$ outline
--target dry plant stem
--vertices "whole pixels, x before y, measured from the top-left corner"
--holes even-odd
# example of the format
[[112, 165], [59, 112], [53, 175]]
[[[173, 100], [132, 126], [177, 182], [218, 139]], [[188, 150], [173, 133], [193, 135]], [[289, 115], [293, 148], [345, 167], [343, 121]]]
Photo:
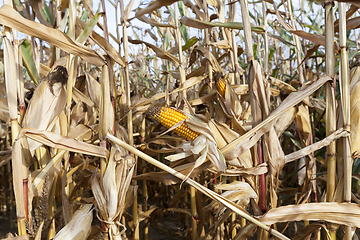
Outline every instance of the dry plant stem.
[[[184, 58], [183, 56], [181, 40], [182, 40], [179, 25], [179, 12], [177, 3], [174, 3], [175, 21], [176, 41], [177, 47], [178, 45], [179, 59], [179, 68], [180, 80], [182, 87], [185, 82], [186, 80], [184, 65]], [[190, 186], [190, 194], [191, 206], [192, 218], [191, 222], [192, 228], [192, 240], [196, 240], [197, 238], [197, 224], [196, 220], [198, 213], [197, 215], [196, 200], [196, 193], [194, 188]], [[186, 99], [187, 98], [186, 94], [186, 90], [182, 90], [182, 98]]]
[[[62, 17], [61, 16], [61, 10], [60, 12], [59, 8], [61, 4], [61, 0], [56, 0], [56, 24], [57, 28], [60, 28], [61, 24]], [[55, 53], [55, 60], [58, 60], [61, 56], [60, 57], [61, 53], [61, 49], [60, 48], [56, 48]]]
[[[348, 57], [346, 49], [346, 3], [338, 3], [339, 9], [339, 34], [340, 38], [341, 58], [341, 85], [342, 95], [344, 129], [350, 131], [350, 93], [349, 74]], [[344, 177], [344, 202], [351, 202], [351, 191], [352, 169], [352, 162], [350, 146], [350, 137], [348, 136], [343, 139]], [[345, 226], [345, 235], [344, 239], [348, 240], [352, 239], [351, 226]]]
[[[147, 204], [148, 198], [148, 193], [147, 180], [143, 180], [143, 197], [144, 195], [143, 202], [143, 210], [145, 213], [148, 209], [148, 202]], [[144, 142], [146, 133], [146, 118], [144, 117], [142, 121], [141, 128], [141, 133], [140, 131], [141, 138], [141, 142]], [[144, 240], [148, 240], [149, 225], [150, 225], [148, 221], [146, 221], [144, 231]], [[143, 169], [146, 169], [145, 161], [142, 161]]]
[[[212, 89], [212, 81], [213, 77], [212, 68], [211, 64], [207, 61], [206, 66], [207, 66], [208, 74], [210, 82], [210, 89]], [[209, 30], [210, 29], [206, 28], [204, 30], [204, 41], [205, 47], [208, 47], [209, 41], [210, 43], [209, 36]], [[208, 9], [207, 0], [204, 0], [203, 3], [204, 7], [205, 19], [203, 20], [207, 21], [209, 20], [208, 15]], [[210, 49], [209, 50], [210, 52]]]
[[[115, 105], [115, 95], [116, 95], [114, 78], [113, 76], [112, 59], [108, 56], [106, 56], [106, 60], [109, 67], [110, 66], [108, 69], [109, 73], [110, 87], [110, 95], [112, 107], [114, 109], [114, 113], [116, 112]], [[106, 12], [105, 1], [103, 0], [101, 0], [103, 12], [104, 12], [103, 18], [104, 20], [104, 35], [106, 40], [109, 41], [108, 27], [107, 24], [107, 16]], [[115, 132], [115, 125], [111, 127], [113, 127], [113, 135]]]
[[244, 0], [239, 0], [241, 7], [241, 12], [243, 23], [244, 34], [245, 42], [245, 47], [247, 59], [248, 62], [254, 58], [253, 48], [252, 39], [251, 28], [249, 14], [248, 6], [246, 1]]
[[198, 238], [197, 233], [197, 221], [198, 215], [196, 205], [196, 191], [194, 187], [190, 186], [190, 192], [191, 210], [192, 217], [191, 217], [192, 235], [192, 240], [196, 240]]
[[[66, 115], [68, 118], [68, 122], [70, 122], [70, 110], [72, 99], [72, 89], [75, 84], [77, 71], [77, 57], [72, 54], [70, 54], [68, 58], [67, 67], [69, 74], [67, 84], [67, 94], [66, 111]], [[77, 13], [76, 6], [76, 1], [69, 1], [69, 37], [73, 39], [74, 41], [76, 38], [75, 34], [76, 14]]]
[[[182, 40], [179, 25], [179, 13], [177, 3], [174, 3], [175, 22], [176, 40], [176, 44], [178, 48], [179, 56], [179, 66], [180, 82], [183, 87], [184, 82], [185, 84], [186, 79], [184, 65], [184, 60], [182, 48]], [[182, 93], [183, 98], [186, 98], [186, 90], [183, 90]]]
[[[325, 44], [326, 57], [325, 61], [326, 67], [326, 73], [329, 77], [334, 78], [335, 76], [335, 69], [334, 34], [334, 28], [333, 21], [334, 23], [333, 2], [327, 2], [325, 6], [325, 32], [326, 46]], [[336, 163], [336, 143], [334, 142], [329, 144], [327, 148], [327, 200], [328, 202], [332, 201], [335, 189]], [[336, 119], [334, 106], [335, 106], [334, 90], [333, 86], [331, 82], [325, 84], [326, 98], [326, 137], [333, 133], [336, 129], [336, 124], [335, 119]]]
[[[299, 64], [302, 62], [302, 58], [301, 53], [302, 55], [301, 44], [299, 38], [297, 35], [293, 34], [293, 37], [295, 41], [296, 48], [295, 48], [297, 60], [297, 64], [298, 64], [297, 68], [299, 76], [299, 81], [301, 86], [304, 82], [304, 73], [302, 65]], [[292, 28], [296, 31], [296, 27], [292, 12], [291, 4], [290, 0], [287, 0], [287, 3], [289, 11], [289, 16], [292, 24]]]
[[[5, 72], [6, 83], [8, 100], [8, 104], [11, 122], [11, 126], [12, 146], [15, 140], [18, 135], [19, 131], [19, 127], [17, 119], [17, 105], [16, 94], [17, 90], [16, 86], [17, 80], [14, 76], [19, 76], [19, 74], [15, 71], [19, 71], [18, 70], [15, 65], [14, 59], [15, 57], [13, 52], [10, 48], [13, 46], [5, 45], [4, 43], [4, 54], [11, 57], [4, 57], [5, 69], [12, 69], [12, 73]], [[18, 235], [26, 235], [25, 217], [21, 216], [23, 217], [18, 217]], [[5, 36], [10, 44], [11, 41], [11, 28], [5, 27]], [[12, 1], [6, 0], [3, 3], [12, 7]], [[27, 195], [25, 195], [21, 201], [27, 199]], [[26, 208], [24, 212], [27, 212]], [[9, 94], [10, 90], [12, 92]], [[19, 168], [22, 166], [18, 166]]]
[[269, 41], [267, 33], [267, 15], [266, 11], [267, 7], [267, 3], [264, 1], [262, 1], [263, 18], [265, 31], [263, 35], [264, 37], [264, 66], [263, 71], [265, 76], [267, 76], [269, 69]]
[[[237, 61], [237, 47], [235, 35], [235, 31], [232, 29], [230, 29], [231, 36], [231, 40], [230, 38], [229, 41], [231, 45], [232, 50], [230, 53], [230, 57], [232, 66], [233, 70], [232, 68], [233, 74], [230, 70], [229, 77], [231, 84], [235, 84], [236, 74], [237, 74], [239, 69]], [[237, 15], [236, 7], [238, 5], [234, 4], [233, 4], [229, 6], [229, 12], [232, 12], [231, 17], [230, 19], [229, 17], [229, 21], [234, 22], [236, 22], [236, 13]], [[231, 2], [230, 0], [229, 3]]]
[[[330, 77], [334, 79], [335, 77], [335, 63], [334, 28], [334, 21], [333, 2], [325, 2], [325, 48], [326, 56], [325, 58], [326, 74]], [[330, 202], [332, 201], [335, 192], [336, 184], [336, 142], [334, 141], [328, 145], [327, 150], [327, 201]], [[331, 135], [336, 129], [335, 103], [334, 88], [331, 82], [325, 83], [326, 107], [326, 113], [325, 117], [326, 125], [326, 136]], [[336, 232], [337, 228], [335, 224], [331, 224], [330, 230], [330, 234], [332, 239], [336, 239]]]
[[189, 178], [186, 178], [186, 176], [155, 159], [135, 148], [126, 143], [112, 135], [108, 133], [107, 138], [114, 143], [126, 149], [130, 152], [134, 154], [153, 165], [165, 171], [182, 180], [186, 182], [205, 195], [215, 200], [221, 202], [225, 206], [233, 211], [239, 215], [245, 218], [259, 227], [267, 231], [277, 238], [282, 239], [290, 239], [285, 236], [277, 231], [265, 225], [256, 219], [244, 212], [239, 206], [216, 193], [203, 186], [197, 182]]
[[[124, 78], [125, 84], [126, 104], [127, 110], [128, 108], [127, 119], [128, 137], [130, 146], [131, 145], [132, 147], [134, 143], [133, 136], [133, 132], [132, 113], [132, 109], [130, 109], [131, 105], [130, 91], [131, 91], [130, 87], [129, 70], [129, 65], [128, 60], [129, 56], [128, 49], [128, 39], [126, 26], [126, 22], [124, 8], [124, 1], [122, 0], [120, 2], [120, 8], [122, 19], [121, 23], [123, 30], [123, 41], [124, 57], [125, 67], [124, 72], [125, 80]], [[137, 196], [137, 192], [135, 192], [134, 195], [134, 202], [132, 207], [133, 221], [135, 225], [134, 238], [136, 240], [140, 239], [139, 227], [138, 220], [138, 215]], [[136, 185], [136, 180], [132, 183]], [[136, 170], [135, 169], [134, 174], [136, 174]], [[137, 164], [137, 162], [135, 167], [136, 169]]]
[[[240, 0], [242, 17], [243, 21], [244, 28], [245, 44], [247, 56], [247, 60], [249, 63], [254, 59], [253, 53], [251, 31], [250, 22], [247, 3], [243, 0]], [[256, 106], [254, 94], [253, 83], [253, 79], [249, 79], [249, 88], [251, 108], [251, 113], [253, 117], [253, 124], [252, 122], [253, 127], [263, 120], [261, 118], [261, 113]], [[258, 203], [260, 208], [263, 213], [266, 212], [266, 187], [265, 174], [259, 175], [259, 201]], [[257, 153], [258, 161], [258, 165], [263, 163], [263, 155], [261, 140], [255, 147]]]

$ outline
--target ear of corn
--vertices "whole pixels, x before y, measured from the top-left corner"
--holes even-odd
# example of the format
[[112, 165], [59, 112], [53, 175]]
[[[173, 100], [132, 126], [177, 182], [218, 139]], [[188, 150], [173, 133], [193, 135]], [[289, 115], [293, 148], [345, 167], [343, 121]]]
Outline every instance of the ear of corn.
[[217, 89], [219, 93], [223, 98], [225, 95], [226, 84], [224, 76], [219, 72], [217, 72], [214, 77], [215, 78], [216, 86], [217, 84]]
[[[148, 109], [148, 113], [149, 115], [160, 123], [164, 126], [168, 128], [172, 127], [176, 124], [188, 118], [187, 117], [187, 116], [179, 111], [175, 109], [167, 107], [156, 107]], [[189, 128], [185, 122], [175, 129], [173, 131], [182, 136], [192, 141], [196, 139], [196, 138], [201, 134]]]

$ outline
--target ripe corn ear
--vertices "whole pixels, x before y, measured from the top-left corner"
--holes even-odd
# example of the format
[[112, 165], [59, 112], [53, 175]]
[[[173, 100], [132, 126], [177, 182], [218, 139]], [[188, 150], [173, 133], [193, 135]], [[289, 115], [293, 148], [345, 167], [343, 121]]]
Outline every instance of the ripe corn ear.
[[[148, 112], [149, 115], [160, 123], [164, 126], [168, 128], [172, 128], [171, 127], [187, 118], [187, 116], [179, 111], [175, 109], [167, 107], [155, 107], [149, 109]], [[198, 137], [201, 134], [189, 128], [185, 122], [180, 125], [180, 126], [173, 130], [175, 132], [181, 136], [182, 136], [192, 141]]]
[[219, 72], [217, 72], [214, 77], [217, 87], [217, 89], [219, 93], [223, 98], [225, 95], [226, 84], [224, 76]]

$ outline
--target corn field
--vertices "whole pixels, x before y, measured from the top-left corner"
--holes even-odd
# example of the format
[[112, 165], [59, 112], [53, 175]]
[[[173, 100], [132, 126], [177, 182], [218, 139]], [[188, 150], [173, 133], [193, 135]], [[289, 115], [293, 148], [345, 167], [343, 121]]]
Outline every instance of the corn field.
[[0, 218], [5, 227], [0, 227], [0, 238], [17, 240], [66, 239], [187, 239], [191, 240], [286, 239], [346, 240], [359, 239], [360, 215], [360, 13], [360, 3], [356, 0], [329, 1], [271, 0], [254, 1], [240, 0], [135, 0], [65, 1], [4, 0], [0, 10], [1, 39], [0, 119]]

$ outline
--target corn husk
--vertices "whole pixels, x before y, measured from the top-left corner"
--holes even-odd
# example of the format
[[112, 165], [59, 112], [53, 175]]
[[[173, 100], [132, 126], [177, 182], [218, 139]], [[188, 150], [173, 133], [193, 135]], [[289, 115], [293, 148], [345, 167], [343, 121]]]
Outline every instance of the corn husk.
[[69, 223], [58, 232], [54, 238], [54, 240], [66, 239], [73, 240], [85, 240], [90, 233], [91, 229], [91, 225], [93, 218], [93, 205], [91, 204], [84, 204], [81, 209], [76, 211], [72, 217]]

